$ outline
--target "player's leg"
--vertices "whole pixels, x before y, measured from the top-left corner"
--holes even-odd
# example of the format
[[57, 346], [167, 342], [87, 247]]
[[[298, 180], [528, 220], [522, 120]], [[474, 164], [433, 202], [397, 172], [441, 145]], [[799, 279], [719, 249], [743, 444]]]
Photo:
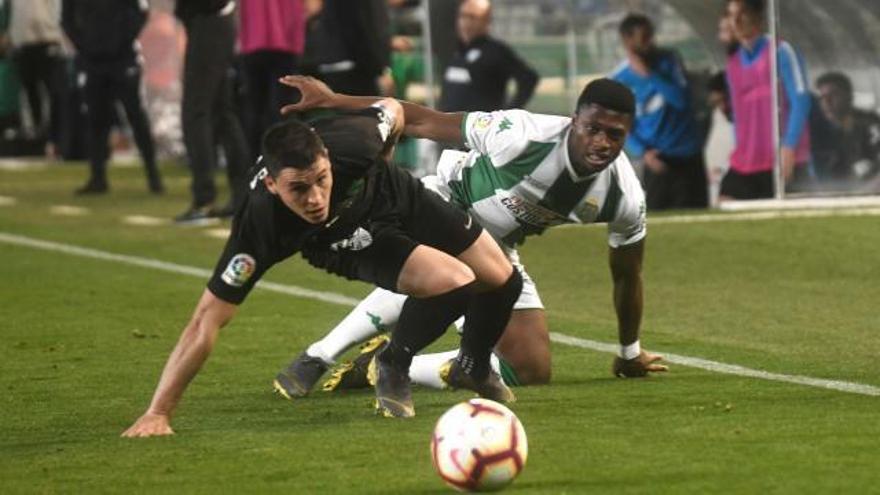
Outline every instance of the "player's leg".
[[[274, 385], [280, 394], [287, 398], [302, 397], [308, 394], [327, 369], [342, 355], [351, 348], [391, 329], [397, 322], [406, 296], [395, 293], [378, 287], [364, 299], [335, 327], [326, 336], [310, 345], [276, 376]], [[360, 370], [364, 375], [358, 382], [366, 385], [366, 364], [361, 362]], [[362, 352], [370, 352], [370, 357], [384, 341], [374, 343], [374, 347], [366, 348]], [[343, 376], [339, 376], [329, 389], [334, 389]]]
[[508, 385], [526, 385], [545, 384], [549, 382], [551, 375], [551, 356], [549, 335], [544, 309], [524, 309], [514, 311], [502, 337], [495, 346], [495, 352], [499, 359], [501, 367], [501, 374]]
[[142, 70], [140, 65], [133, 64], [127, 68], [118, 80], [120, 100], [122, 104], [132, 131], [135, 142], [142, 159], [148, 183], [149, 190], [153, 193], [158, 194], [164, 191], [156, 160], [155, 144], [153, 140], [149, 118], [142, 99]]
[[448, 326], [468, 309], [475, 287], [475, 276], [469, 267], [448, 254], [425, 245], [418, 245], [407, 258], [397, 280], [397, 291], [412, 295], [404, 302], [398, 323], [392, 332], [391, 339], [382, 351], [371, 362], [369, 372], [371, 382], [375, 384], [377, 410], [387, 417], [410, 417], [415, 414], [409, 384], [409, 368], [414, 355], [442, 335]]
[[503, 333], [509, 321], [513, 306], [520, 294], [523, 284], [522, 276], [511, 264], [501, 249], [491, 238], [485, 230], [478, 240], [458, 257], [473, 270], [481, 290], [485, 290], [474, 295], [468, 307], [461, 341], [462, 345], [461, 353], [457, 361], [464, 371], [480, 380], [489, 373], [489, 355]]
[[[491, 358], [491, 369], [503, 378], [504, 383], [511, 386], [541, 384], [549, 382], [551, 371], [551, 359], [549, 343], [549, 334], [542, 302], [535, 285], [519, 261], [518, 253], [514, 249], [505, 248], [505, 255], [520, 272], [523, 279], [523, 288], [514, 306], [514, 310]], [[377, 337], [364, 346], [360, 354], [352, 361], [344, 363], [334, 369], [332, 375], [324, 384], [324, 391], [367, 387], [366, 365], [386, 341], [388, 337]], [[442, 371], [448, 368], [449, 361], [456, 357], [460, 351], [456, 350], [414, 356], [410, 369], [410, 377], [413, 383], [432, 388], [441, 389], [450, 386], [442, 377]]]
[[115, 101], [107, 75], [97, 71], [84, 71], [80, 77], [85, 77], [84, 95], [87, 109], [88, 151], [90, 167], [90, 176], [85, 185], [76, 190], [76, 194], [90, 194], [106, 192], [108, 188], [107, 171], [107, 162], [110, 156], [108, 141], [111, 125], [111, 114]]

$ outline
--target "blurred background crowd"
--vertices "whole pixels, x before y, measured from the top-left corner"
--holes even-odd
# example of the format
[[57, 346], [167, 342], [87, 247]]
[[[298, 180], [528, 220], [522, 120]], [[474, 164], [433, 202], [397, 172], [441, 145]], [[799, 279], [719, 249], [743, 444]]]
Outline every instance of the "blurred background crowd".
[[[106, 167], [113, 154], [136, 153], [144, 165], [147, 189], [158, 195], [165, 190], [156, 161], [175, 160], [192, 171], [192, 202], [177, 218], [180, 223], [230, 214], [243, 190], [246, 171], [259, 152], [259, 135], [280, 116], [278, 108], [295, 97], [276, 82], [283, 74], [308, 74], [320, 78], [336, 91], [366, 95], [392, 95], [452, 111], [522, 108], [539, 113], [570, 114], [577, 94], [588, 80], [605, 75], [619, 80], [634, 90], [639, 110], [626, 148], [644, 183], [650, 209], [705, 208], [726, 200], [771, 198], [784, 188], [786, 195], [829, 196], [875, 194], [880, 190], [880, 64], [880, 3], [868, 0], [659, 0], [151, 0], [0, 0], [0, 156], [41, 156], [50, 160], [90, 163], [78, 194], [104, 194], [110, 189]], [[403, 141], [394, 159], [417, 175], [431, 172], [437, 152], [430, 143]], [[213, 174], [224, 169], [232, 193], [230, 201], [217, 205]]]

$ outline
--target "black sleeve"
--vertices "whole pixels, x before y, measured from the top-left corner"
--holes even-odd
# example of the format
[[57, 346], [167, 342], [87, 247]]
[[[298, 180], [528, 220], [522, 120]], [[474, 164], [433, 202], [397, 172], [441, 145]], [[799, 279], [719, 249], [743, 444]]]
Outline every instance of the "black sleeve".
[[62, 10], [61, 19], [61, 25], [65, 33], [77, 50], [80, 51], [82, 46], [82, 35], [76, 22], [75, 9], [76, 0], [63, 0], [61, 6]]
[[135, 41], [144, 27], [148, 19], [148, 10], [142, 9], [139, 0], [130, 0], [128, 8], [128, 15], [125, 16], [125, 24], [124, 29], [132, 43]]
[[524, 108], [532, 96], [539, 80], [539, 76], [537, 72], [517, 55], [513, 49], [505, 45], [505, 50], [507, 53], [507, 60], [506, 64], [509, 69], [511, 76], [516, 82], [516, 91], [513, 97], [507, 106], [509, 108]]
[[242, 303], [256, 283], [275, 262], [268, 255], [265, 249], [260, 248], [261, 244], [250, 230], [242, 226], [247, 224], [236, 219], [225, 247], [216, 265], [207, 286], [214, 295], [227, 302], [238, 305]]
[[383, 111], [374, 107], [362, 111], [340, 114], [314, 122], [313, 127], [324, 143], [329, 152], [332, 162], [337, 166], [343, 166], [352, 172], [363, 172], [376, 162], [383, 150], [390, 131], [390, 125]]

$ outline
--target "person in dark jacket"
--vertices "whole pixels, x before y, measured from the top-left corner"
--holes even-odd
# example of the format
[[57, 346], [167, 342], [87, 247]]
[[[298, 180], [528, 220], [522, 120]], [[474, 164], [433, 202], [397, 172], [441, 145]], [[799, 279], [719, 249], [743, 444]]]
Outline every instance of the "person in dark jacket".
[[[465, 0], [460, 5], [456, 24], [459, 41], [459, 46], [443, 75], [440, 109], [446, 112], [469, 111], [486, 111], [513, 108], [523, 108], [532, 96], [539, 79], [537, 72], [520, 58], [508, 45], [488, 34], [491, 21], [491, 3], [487, 0]], [[507, 99], [507, 85], [512, 78], [516, 83], [516, 91], [512, 98]]]
[[[242, 201], [246, 192], [246, 170], [250, 161], [250, 154], [244, 132], [234, 108], [230, 71], [233, 63], [236, 37], [235, 2], [230, 0], [177, 0], [175, 14], [183, 22], [187, 36], [183, 82], [182, 121], [184, 143], [192, 176], [191, 190], [193, 195], [191, 207], [174, 219], [178, 224], [196, 224], [211, 220], [216, 217], [231, 217], [237, 204]], [[217, 161], [217, 136], [224, 151], [227, 177], [230, 185], [232, 199], [224, 206], [219, 208], [214, 205], [217, 195], [213, 175]]]
[[108, 139], [113, 121], [114, 104], [118, 101], [123, 107], [144, 163], [149, 190], [156, 195], [164, 191], [156, 161], [156, 154], [148, 117], [141, 96], [142, 67], [137, 38], [148, 18], [147, 2], [136, 0], [63, 0], [62, 26], [77, 50], [78, 80], [83, 89], [87, 112], [88, 153], [90, 164], [90, 177], [85, 185], [76, 190], [76, 194], [100, 194], [108, 191], [107, 164], [110, 154]]
[[314, 75], [323, 81], [335, 91], [353, 95], [369, 96], [379, 94], [378, 80], [385, 70], [389, 70], [391, 53], [389, 17], [387, 0], [324, 0], [322, 9], [316, 18], [310, 20], [309, 35], [307, 46], [313, 67]]

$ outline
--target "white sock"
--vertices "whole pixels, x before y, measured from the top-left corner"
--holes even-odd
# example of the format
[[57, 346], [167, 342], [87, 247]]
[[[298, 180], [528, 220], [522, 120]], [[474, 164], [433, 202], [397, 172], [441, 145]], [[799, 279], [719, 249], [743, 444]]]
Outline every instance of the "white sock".
[[377, 288], [364, 299], [334, 328], [324, 337], [310, 346], [306, 351], [308, 355], [320, 358], [328, 364], [332, 364], [350, 348], [388, 330], [397, 323], [406, 296], [394, 293], [383, 289]]
[[[458, 355], [459, 350], [453, 350], [439, 353], [416, 355], [413, 359], [410, 369], [409, 375], [412, 382], [424, 386], [437, 389], [443, 389], [447, 386], [440, 377], [440, 370], [441, 366]], [[500, 374], [500, 364], [497, 357], [494, 353], [490, 355], [490, 365], [495, 372]]]

